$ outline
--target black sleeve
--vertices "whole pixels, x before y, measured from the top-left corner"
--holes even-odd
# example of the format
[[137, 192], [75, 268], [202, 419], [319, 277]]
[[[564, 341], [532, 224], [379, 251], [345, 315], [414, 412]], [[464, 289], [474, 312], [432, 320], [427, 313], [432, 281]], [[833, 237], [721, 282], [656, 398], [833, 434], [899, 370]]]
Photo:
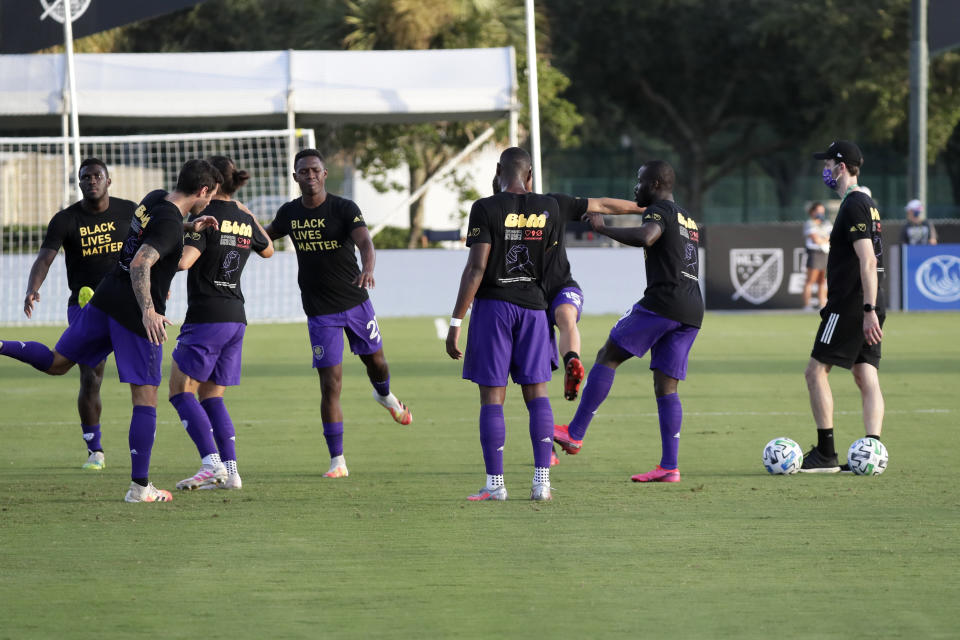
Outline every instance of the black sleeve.
[[484, 208], [480, 205], [480, 201], [475, 201], [471, 209], [469, 218], [466, 245], [468, 247], [477, 242], [491, 244], [492, 242], [492, 235], [489, 223], [485, 214]]
[[642, 225], [651, 222], [656, 224], [661, 227], [661, 231], [665, 231], [666, 229], [664, 217], [668, 212], [657, 204], [648, 206], [642, 216]]
[[251, 217], [250, 222], [252, 229], [252, 241], [251, 245], [253, 250], [257, 252], [263, 251], [265, 249], [269, 246], [269, 240], [260, 229], [260, 225], [256, 224], [255, 220]]
[[278, 234], [277, 238], [289, 235], [290, 231], [289, 224], [289, 219], [287, 213], [287, 203], [278, 210], [273, 220], [268, 224], [274, 233]]
[[59, 211], [51, 220], [47, 228], [45, 237], [41, 247], [43, 249], [49, 249], [55, 251], [59, 251], [70, 231], [70, 223], [69, 214], [65, 211]]
[[559, 206], [559, 212], [560, 218], [564, 223], [571, 222], [580, 221], [582, 217], [587, 211], [588, 202], [588, 198], [580, 198], [561, 193], [548, 193], [547, 196], [556, 200]]
[[870, 207], [864, 199], [858, 197], [849, 199], [845, 207], [849, 224], [847, 228], [843, 229], [846, 239], [852, 242], [862, 239], [870, 239], [872, 226]]
[[151, 219], [144, 229], [144, 235], [143, 244], [148, 244], [156, 249], [162, 258], [179, 247], [183, 233], [183, 225], [172, 217], [162, 217]]
[[344, 200], [345, 205], [343, 211], [347, 229], [349, 233], [358, 228], [367, 226], [363, 218], [361, 211], [356, 203], [350, 200]]
[[[191, 246], [197, 248], [202, 254], [205, 249], [207, 244], [209, 231], [214, 230], [211, 226], [199, 232], [186, 232], [183, 234], [184, 246]], [[189, 221], [193, 221], [200, 216], [196, 215], [190, 215]]]

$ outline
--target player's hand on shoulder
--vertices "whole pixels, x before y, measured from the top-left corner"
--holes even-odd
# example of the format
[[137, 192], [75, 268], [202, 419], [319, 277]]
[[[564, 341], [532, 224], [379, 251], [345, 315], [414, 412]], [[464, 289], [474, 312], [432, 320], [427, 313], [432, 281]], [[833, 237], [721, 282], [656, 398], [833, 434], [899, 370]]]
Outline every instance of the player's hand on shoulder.
[[193, 222], [193, 227], [192, 231], [197, 232], [207, 228], [219, 229], [219, 224], [217, 220], [214, 216], [206, 215], [197, 217]]
[[457, 360], [461, 359], [464, 356], [458, 347], [458, 343], [460, 332], [460, 327], [455, 327], [451, 326], [448, 330], [448, 334], [446, 340], [446, 352], [452, 359]]

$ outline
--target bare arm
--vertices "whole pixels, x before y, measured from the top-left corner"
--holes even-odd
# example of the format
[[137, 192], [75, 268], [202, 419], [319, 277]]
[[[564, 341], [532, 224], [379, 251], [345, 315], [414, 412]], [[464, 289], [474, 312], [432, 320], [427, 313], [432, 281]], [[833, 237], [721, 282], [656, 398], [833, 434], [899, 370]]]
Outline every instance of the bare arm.
[[937, 245], [938, 243], [936, 231], [934, 225], [930, 222], [928, 222], [930, 234], [930, 245]]
[[[872, 240], [868, 238], [864, 238], [854, 241], [853, 246], [859, 260], [860, 274], [863, 291], [863, 300], [865, 304], [876, 305], [878, 292], [877, 261], [874, 252]], [[882, 332], [876, 311], [864, 312], [863, 327], [865, 341], [871, 345], [879, 343], [882, 337]]]
[[198, 248], [189, 245], [185, 245], [178, 266], [179, 271], [189, 270], [200, 256], [201, 252]]
[[183, 228], [184, 232], [198, 232], [208, 227], [219, 228], [219, 223], [215, 217], [208, 215], [203, 215], [191, 221], [183, 221]]
[[[487, 265], [491, 249], [491, 244], [476, 242], [470, 248], [467, 263], [464, 269], [452, 317], [462, 320], [473, 301], [480, 285]], [[464, 356], [457, 346], [461, 330], [460, 326], [450, 326], [446, 342], [446, 351], [451, 358], [457, 360]]]
[[587, 198], [587, 210], [590, 212], [595, 212], [607, 215], [643, 214], [647, 207], [640, 207], [633, 201], [614, 198], [600, 197], [602, 198]]
[[238, 201], [237, 206], [243, 211], [250, 215], [256, 225], [263, 234], [268, 240], [268, 245], [265, 249], [256, 252], [263, 258], [268, 258], [272, 256], [274, 252], [274, 249], [271, 237], [266, 231], [259, 221], [247, 207]]
[[32, 266], [28, 279], [28, 283], [24, 303], [24, 312], [27, 317], [31, 318], [34, 304], [40, 300], [39, 290], [45, 280], [49, 270], [57, 254], [56, 250], [40, 248], [36, 259]]
[[375, 287], [374, 272], [376, 257], [375, 248], [367, 227], [358, 227], [351, 232], [351, 238], [357, 247], [360, 253], [361, 263], [361, 272], [353, 282], [355, 286], [369, 289]]
[[171, 324], [165, 316], [158, 314], [155, 310], [150, 289], [150, 276], [151, 268], [160, 258], [158, 251], [152, 245], [144, 244], [139, 249], [130, 264], [130, 273], [132, 287], [139, 306], [142, 312], [142, 321], [148, 337], [152, 344], [158, 345], [163, 343], [167, 338], [165, 325]]
[[648, 247], [655, 243], [662, 234], [662, 227], [654, 222], [645, 222], [639, 227], [606, 227], [602, 215], [595, 212], [589, 212], [582, 218], [589, 223], [594, 231], [626, 245], [640, 247]]

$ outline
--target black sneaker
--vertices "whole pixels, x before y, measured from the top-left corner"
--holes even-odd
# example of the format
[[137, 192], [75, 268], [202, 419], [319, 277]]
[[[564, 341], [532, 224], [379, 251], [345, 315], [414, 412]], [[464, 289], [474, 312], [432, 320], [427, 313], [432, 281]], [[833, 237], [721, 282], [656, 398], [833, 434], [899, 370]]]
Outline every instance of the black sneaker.
[[839, 470], [840, 468], [840, 473], [847, 473], [852, 474], [853, 472], [848, 463], [844, 463], [840, 465]]
[[799, 471], [803, 473], [836, 473], [841, 470], [836, 454], [829, 456], [823, 455], [816, 446], [813, 446], [809, 452], [804, 455], [802, 466]]

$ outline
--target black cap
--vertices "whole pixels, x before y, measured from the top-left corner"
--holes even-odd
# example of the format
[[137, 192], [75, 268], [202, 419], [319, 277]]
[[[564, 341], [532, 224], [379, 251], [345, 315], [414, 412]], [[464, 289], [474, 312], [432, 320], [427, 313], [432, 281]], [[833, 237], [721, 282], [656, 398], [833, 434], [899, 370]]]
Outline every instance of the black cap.
[[821, 160], [832, 159], [838, 162], [843, 162], [849, 165], [858, 166], [863, 165], [863, 156], [858, 146], [854, 142], [843, 140], [836, 140], [830, 144], [826, 152], [818, 153], [813, 154], [813, 158]]

